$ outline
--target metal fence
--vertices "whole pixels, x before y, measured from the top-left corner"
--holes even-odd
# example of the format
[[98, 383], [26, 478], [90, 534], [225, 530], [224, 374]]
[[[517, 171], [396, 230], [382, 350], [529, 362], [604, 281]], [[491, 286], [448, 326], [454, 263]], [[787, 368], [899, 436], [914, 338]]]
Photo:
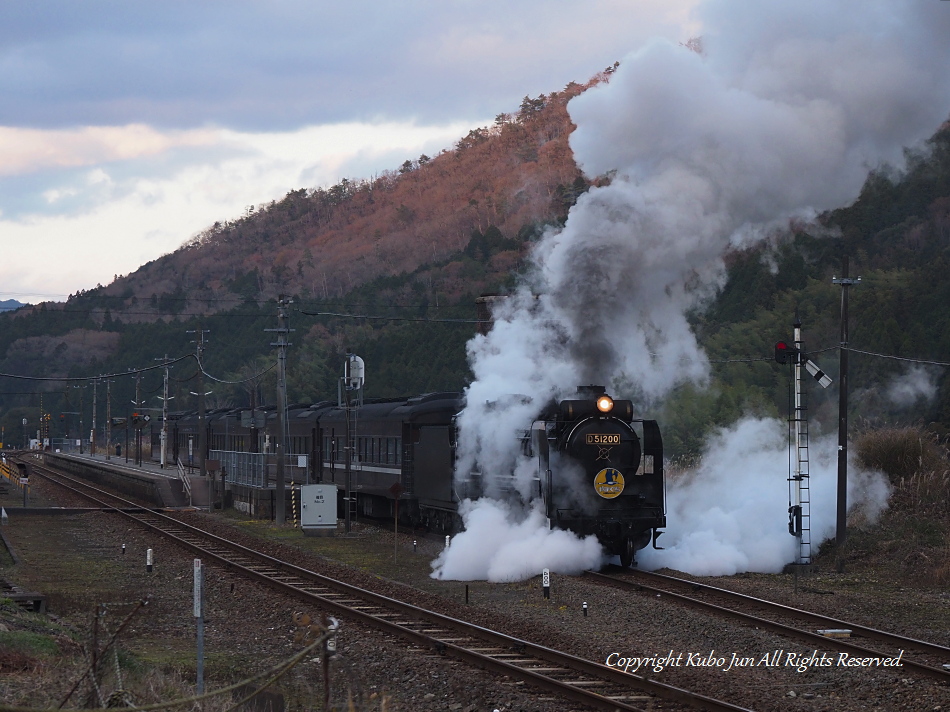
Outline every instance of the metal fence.
[[268, 484], [266, 474], [266, 463], [267, 455], [263, 453], [254, 453], [231, 451], [222, 451], [212, 450], [209, 455], [210, 459], [219, 460], [226, 474], [226, 482], [231, 483], [261, 488], [266, 488]]
[[[226, 473], [226, 482], [260, 488], [269, 488], [275, 486], [272, 480], [276, 480], [276, 456], [272, 453], [254, 453], [212, 450], [209, 454], [209, 459], [219, 460]], [[305, 485], [308, 481], [308, 459], [306, 455], [292, 454], [285, 454], [284, 459], [286, 481]]]

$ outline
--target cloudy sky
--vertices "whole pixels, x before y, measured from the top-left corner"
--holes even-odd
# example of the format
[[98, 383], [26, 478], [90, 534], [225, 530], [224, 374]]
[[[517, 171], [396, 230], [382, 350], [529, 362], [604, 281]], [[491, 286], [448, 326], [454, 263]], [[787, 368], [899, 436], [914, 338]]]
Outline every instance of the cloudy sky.
[[434, 154], [474, 127], [489, 124], [498, 113], [516, 110], [523, 96], [550, 92], [590, 76], [657, 36], [683, 42], [701, 29], [691, 14], [696, 0], [518, 0], [406, 0], [396, 3], [311, 0], [164, 0], [160, 2], [37, 0], [0, 2], [0, 300], [62, 300], [70, 293], [104, 283], [174, 249], [214, 221], [238, 217], [247, 206], [266, 202], [296, 188], [332, 185], [343, 177], [368, 177], [424, 153]]

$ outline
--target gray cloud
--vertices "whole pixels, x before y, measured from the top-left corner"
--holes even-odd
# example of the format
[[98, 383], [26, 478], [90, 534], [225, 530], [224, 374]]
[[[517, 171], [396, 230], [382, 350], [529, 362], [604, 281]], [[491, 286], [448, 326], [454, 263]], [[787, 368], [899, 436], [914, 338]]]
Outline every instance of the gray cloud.
[[565, 0], [513, 3], [490, 0], [483, 2], [326, 3], [289, 0], [278, 2], [130, 3], [102, 0], [78, 4], [42, 0], [6, 7], [0, 37], [0, 125], [63, 126], [141, 122], [168, 128], [212, 124], [255, 130], [357, 119], [416, 117], [426, 123], [462, 116], [488, 116], [515, 107], [525, 93], [548, 92], [571, 80], [583, 80], [620, 56], [648, 32], [677, 35], [682, 30], [653, 20], [672, 12], [661, 3], [645, 3], [632, 10], [606, 2], [592, 2], [577, 21], [578, 6]]

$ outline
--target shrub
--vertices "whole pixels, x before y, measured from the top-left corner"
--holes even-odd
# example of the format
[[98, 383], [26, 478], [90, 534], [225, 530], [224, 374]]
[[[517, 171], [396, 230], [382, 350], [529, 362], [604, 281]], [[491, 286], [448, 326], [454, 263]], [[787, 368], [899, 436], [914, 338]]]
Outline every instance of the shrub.
[[900, 485], [901, 481], [925, 473], [946, 471], [948, 467], [946, 448], [939, 444], [935, 436], [918, 427], [894, 427], [863, 431], [855, 440], [854, 449], [858, 463], [865, 468], [882, 471], [891, 479], [892, 483]]

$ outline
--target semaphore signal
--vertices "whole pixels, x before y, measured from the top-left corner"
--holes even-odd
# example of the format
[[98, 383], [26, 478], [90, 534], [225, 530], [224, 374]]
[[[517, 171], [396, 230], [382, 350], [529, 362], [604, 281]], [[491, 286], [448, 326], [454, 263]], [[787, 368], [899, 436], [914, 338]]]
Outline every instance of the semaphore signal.
[[822, 388], [826, 388], [831, 385], [832, 379], [819, 368], [818, 365], [811, 360], [799, 349], [790, 345], [784, 341], [780, 341], [775, 344], [775, 359], [777, 363], [784, 364], [790, 363], [803, 365], [808, 373], [813, 376]]

